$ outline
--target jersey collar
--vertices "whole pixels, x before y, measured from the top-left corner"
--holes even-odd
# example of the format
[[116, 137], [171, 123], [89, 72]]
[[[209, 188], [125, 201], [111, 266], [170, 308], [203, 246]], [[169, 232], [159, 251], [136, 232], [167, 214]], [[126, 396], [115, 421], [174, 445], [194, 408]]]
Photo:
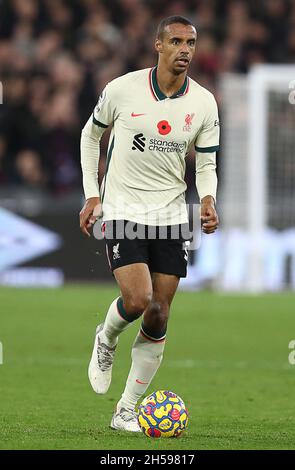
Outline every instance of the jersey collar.
[[[167, 99], [168, 97], [160, 90], [157, 80], [157, 65], [150, 70], [149, 77], [149, 81], [150, 87], [152, 94], [157, 101]], [[188, 92], [189, 86], [189, 79], [186, 75], [184, 82], [182, 86], [175, 94], [168, 98], [174, 99], [184, 95]]]

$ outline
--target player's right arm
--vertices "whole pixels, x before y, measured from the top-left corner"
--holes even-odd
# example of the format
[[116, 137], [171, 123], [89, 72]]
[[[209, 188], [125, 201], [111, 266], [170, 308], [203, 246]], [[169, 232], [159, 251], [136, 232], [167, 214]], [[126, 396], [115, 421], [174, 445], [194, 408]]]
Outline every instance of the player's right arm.
[[100, 96], [93, 113], [88, 120], [83, 129], [81, 135], [81, 142], [80, 146], [81, 154], [81, 163], [83, 178], [83, 186], [86, 201], [80, 213], [80, 229], [86, 236], [90, 236], [89, 230], [91, 227], [102, 214], [99, 185], [98, 182], [98, 169], [100, 153], [100, 141], [103, 134], [107, 127], [115, 121], [115, 107], [113, 103], [111, 86], [107, 85]]

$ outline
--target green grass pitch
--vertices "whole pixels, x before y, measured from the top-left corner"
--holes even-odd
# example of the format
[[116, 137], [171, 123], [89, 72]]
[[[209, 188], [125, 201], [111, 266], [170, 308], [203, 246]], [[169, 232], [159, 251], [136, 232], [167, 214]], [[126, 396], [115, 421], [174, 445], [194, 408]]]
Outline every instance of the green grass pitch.
[[295, 296], [291, 294], [249, 296], [178, 292], [172, 306], [164, 361], [149, 390], [170, 389], [182, 397], [189, 409], [189, 428], [179, 439], [148, 439], [143, 434], [135, 435], [112, 431], [109, 427], [113, 408], [123, 389], [130, 365], [130, 349], [140, 323], [121, 335], [115, 361], [112, 386], [105, 396], [97, 396], [88, 385], [87, 369], [92, 347], [95, 327], [103, 318], [109, 304], [118, 293], [116, 287], [75, 285], [55, 290], [16, 290], [4, 288], [0, 290], [0, 340], [3, 346], [3, 363], [0, 367], [0, 449], [152, 449], [156, 450], [183, 449], [295, 449], [294, 393], [295, 385], [295, 366], [288, 364], [289, 342], [295, 338]]

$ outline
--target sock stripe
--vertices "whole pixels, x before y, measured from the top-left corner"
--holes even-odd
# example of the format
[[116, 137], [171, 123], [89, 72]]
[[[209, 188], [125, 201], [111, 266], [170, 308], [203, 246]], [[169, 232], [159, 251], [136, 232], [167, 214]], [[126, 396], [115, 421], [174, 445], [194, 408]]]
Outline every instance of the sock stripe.
[[161, 340], [166, 337], [167, 325], [163, 326], [165, 327], [161, 329], [163, 330], [158, 330], [147, 328], [143, 320], [141, 324], [141, 329], [146, 336], [154, 340]]
[[123, 305], [123, 300], [120, 296], [117, 301], [117, 309], [118, 313], [121, 317], [124, 320], [130, 323], [134, 321], [135, 318], [129, 315], [128, 314], [124, 308]]
[[160, 343], [165, 341], [166, 339], [166, 333], [163, 337], [159, 338], [154, 338], [148, 335], [144, 332], [142, 328], [141, 327], [140, 332], [142, 336], [150, 341], [157, 343]]

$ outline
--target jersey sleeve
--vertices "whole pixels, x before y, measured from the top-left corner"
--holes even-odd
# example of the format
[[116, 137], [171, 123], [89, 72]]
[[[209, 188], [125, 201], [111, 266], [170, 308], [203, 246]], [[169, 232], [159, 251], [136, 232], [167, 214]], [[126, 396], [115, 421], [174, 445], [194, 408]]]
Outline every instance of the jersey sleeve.
[[99, 127], [106, 128], [114, 122], [116, 117], [116, 102], [115, 95], [111, 82], [104, 89], [99, 97], [98, 101], [94, 109], [93, 116], [93, 123]]
[[210, 102], [208, 105], [208, 110], [202, 127], [195, 141], [196, 161], [196, 188], [201, 201], [205, 196], [210, 195], [216, 200], [217, 185], [216, 164], [216, 153], [219, 149], [219, 144], [220, 130], [217, 105], [213, 95]]
[[100, 141], [103, 134], [107, 127], [113, 123], [116, 117], [116, 109], [114, 95], [112, 87], [110, 82], [104, 89], [100, 96], [93, 112], [82, 130], [80, 147], [81, 153], [81, 165], [83, 177], [83, 185], [85, 197], [87, 199], [93, 197], [99, 197], [100, 193], [98, 182], [98, 169], [100, 153]]
[[219, 123], [218, 110], [216, 102], [213, 96], [208, 104], [208, 110], [205, 116], [202, 128], [197, 137], [195, 141], [195, 148], [196, 152], [205, 153], [214, 152], [218, 151], [219, 147], [219, 142], [220, 130]]

